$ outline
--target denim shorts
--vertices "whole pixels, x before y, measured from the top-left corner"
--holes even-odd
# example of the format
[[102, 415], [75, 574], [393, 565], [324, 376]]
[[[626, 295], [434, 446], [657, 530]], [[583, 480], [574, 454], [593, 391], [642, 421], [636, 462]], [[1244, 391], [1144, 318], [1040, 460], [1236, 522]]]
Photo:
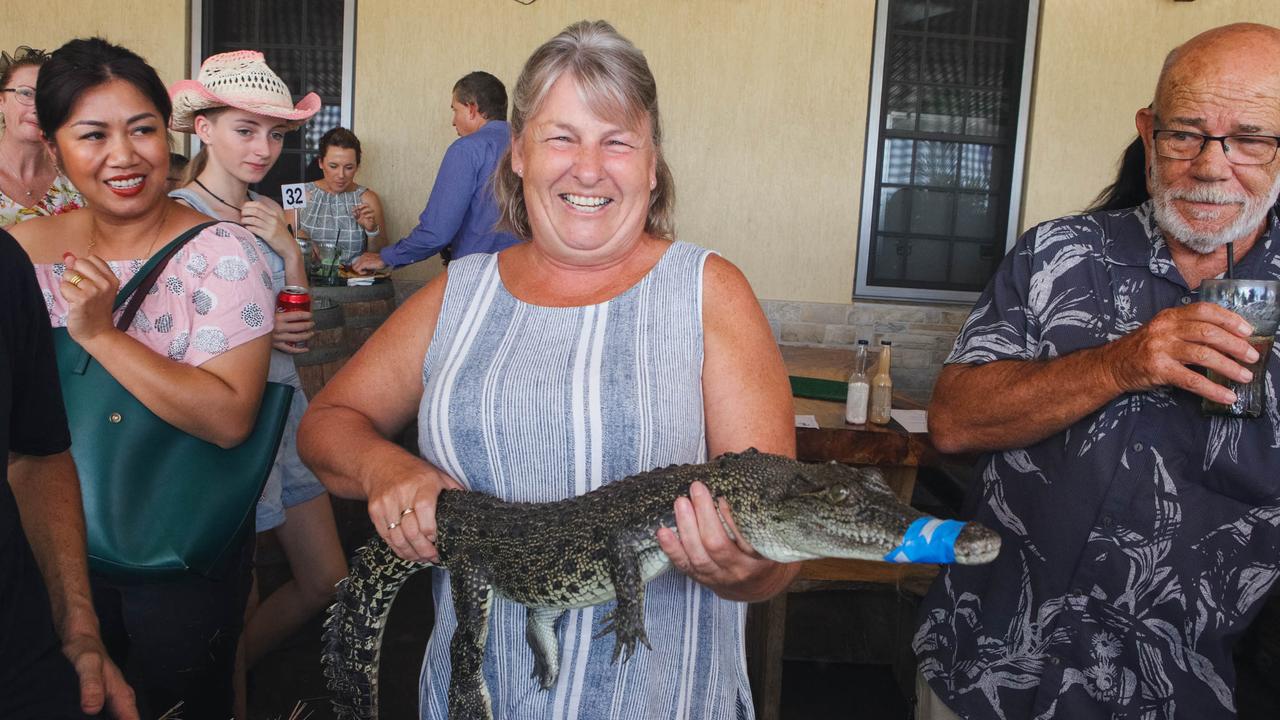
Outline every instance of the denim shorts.
[[300, 420], [308, 405], [306, 396], [299, 388], [294, 394], [279, 450], [256, 510], [256, 531], [262, 532], [279, 527], [285, 520], [285, 510], [314, 498], [324, 493], [325, 489], [318, 479], [302, 462], [297, 451], [297, 433]]

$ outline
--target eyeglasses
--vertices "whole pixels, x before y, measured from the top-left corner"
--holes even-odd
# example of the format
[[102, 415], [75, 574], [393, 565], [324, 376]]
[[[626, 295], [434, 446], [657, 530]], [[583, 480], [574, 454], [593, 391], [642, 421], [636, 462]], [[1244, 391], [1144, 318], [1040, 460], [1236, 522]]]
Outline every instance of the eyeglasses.
[[1264, 135], [1238, 135], [1214, 136], [1185, 131], [1161, 129], [1153, 132], [1156, 153], [1162, 157], [1178, 160], [1192, 160], [1200, 155], [1209, 142], [1216, 141], [1222, 145], [1224, 154], [1228, 161], [1237, 165], [1266, 165], [1274, 160], [1280, 147], [1280, 137]]
[[0, 89], [0, 92], [10, 93], [14, 93], [17, 101], [22, 105], [31, 106], [35, 104], [36, 93], [35, 89], [26, 86], [22, 86], [17, 88], [8, 88]]

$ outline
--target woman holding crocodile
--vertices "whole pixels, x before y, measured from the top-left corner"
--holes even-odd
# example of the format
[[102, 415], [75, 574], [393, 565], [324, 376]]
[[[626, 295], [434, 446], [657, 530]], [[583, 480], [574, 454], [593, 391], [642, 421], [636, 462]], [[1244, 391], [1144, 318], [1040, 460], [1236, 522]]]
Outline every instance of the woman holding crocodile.
[[[460, 487], [518, 501], [551, 501], [582, 494], [606, 482], [673, 463], [688, 463], [751, 447], [788, 456], [794, 453], [793, 416], [784, 367], [766, 321], [745, 278], [729, 261], [672, 237], [673, 182], [662, 154], [656, 88], [643, 54], [605, 22], [573, 24], [532, 54], [515, 88], [511, 147], [494, 178], [505, 225], [530, 242], [457, 261], [404, 304], [314, 401], [300, 432], [301, 453], [333, 493], [368, 499], [369, 514], [382, 537], [406, 560], [435, 561], [433, 508], [440, 489]], [[763, 558], [721, 523], [733, 516], [698, 484], [674, 505], [676, 528], [659, 531], [660, 545], [683, 574], [669, 573], [647, 584], [644, 599], [651, 649], [640, 645], [629, 662], [613, 664], [614, 640], [602, 634], [611, 605], [569, 611], [560, 622], [561, 676], [550, 692], [541, 690], [525, 637], [525, 608], [494, 599], [483, 667], [496, 718], [575, 717], [580, 711], [619, 717], [748, 718], [752, 705], [743, 660], [744, 601], [761, 600], [786, 588], [796, 569]], [[450, 587], [436, 576], [436, 629], [428, 647], [421, 680], [422, 718], [446, 718], [450, 638], [457, 624]], [[423, 459], [386, 440], [416, 416]]]

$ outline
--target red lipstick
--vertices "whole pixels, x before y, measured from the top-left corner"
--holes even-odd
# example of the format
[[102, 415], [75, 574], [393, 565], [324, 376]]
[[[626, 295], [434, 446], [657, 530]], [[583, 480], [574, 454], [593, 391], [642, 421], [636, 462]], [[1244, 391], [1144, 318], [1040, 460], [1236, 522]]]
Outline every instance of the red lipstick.
[[[115, 194], [120, 197], [132, 197], [142, 192], [146, 184], [146, 179], [145, 175], [135, 173], [116, 176], [107, 179], [106, 184], [109, 189]], [[111, 184], [127, 182], [134, 180], [138, 180], [139, 182], [125, 187], [121, 187]]]

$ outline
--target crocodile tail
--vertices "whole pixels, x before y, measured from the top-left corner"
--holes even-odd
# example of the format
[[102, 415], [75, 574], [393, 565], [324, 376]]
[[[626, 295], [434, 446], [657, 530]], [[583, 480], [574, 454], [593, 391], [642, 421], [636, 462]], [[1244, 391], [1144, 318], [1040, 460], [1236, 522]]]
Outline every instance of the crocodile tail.
[[378, 713], [377, 673], [384, 628], [395, 597], [406, 580], [417, 572], [432, 566], [400, 559], [381, 538], [358, 550], [351, 565], [349, 575], [338, 583], [335, 601], [330, 607], [323, 637], [322, 662], [338, 720], [376, 720]]

